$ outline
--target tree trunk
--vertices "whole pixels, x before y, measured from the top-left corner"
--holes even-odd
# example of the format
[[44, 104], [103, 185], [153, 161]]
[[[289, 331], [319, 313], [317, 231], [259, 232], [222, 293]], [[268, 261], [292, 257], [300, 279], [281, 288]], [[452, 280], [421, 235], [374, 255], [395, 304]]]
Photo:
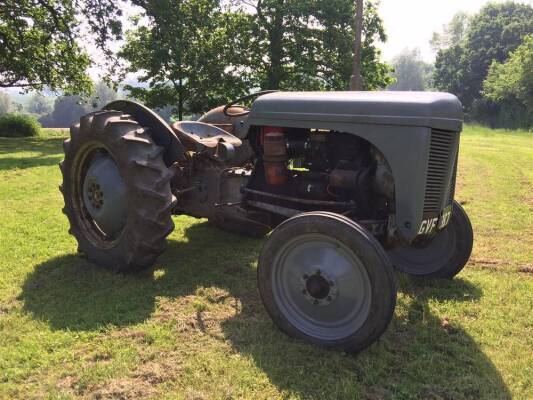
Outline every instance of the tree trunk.
[[353, 46], [353, 56], [352, 75], [350, 81], [350, 90], [354, 91], [358, 91], [363, 89], [362, 71], [361, 64], [361, 44], [362, 38], [363, 16], [363, 0], [356, 0], [355, 32], [355, 36]]
[[184, 101], [183, 96], [183, 86], [182, 69], [180, 64], [179, 69], [179, 77], [178, 104], [178, 117], [179, 121], [183, 121], [183, 105]]
[[269, 37], [269, 52], [270, 64], [267, 73], [267, 87], [264, 89], [273, 90], [279, 90], [281, 82], [283, 78], [283, 67], [282, 63], [283, 53], [283, 45], [282, 41], [283, 37], [283, 0], [278, 0], [275, 12], [271, 22], [266, 26]]

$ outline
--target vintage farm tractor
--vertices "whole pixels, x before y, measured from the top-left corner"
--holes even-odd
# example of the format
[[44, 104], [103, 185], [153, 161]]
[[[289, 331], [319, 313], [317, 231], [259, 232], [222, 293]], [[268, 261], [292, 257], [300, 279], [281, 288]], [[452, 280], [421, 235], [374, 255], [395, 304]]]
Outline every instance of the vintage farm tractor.
[[[64, 142], [65, 158], [61, 165], [65, 211], [70, 223], [70, 232], [78, 241], [79, 249], [91, 262], [119, 271], [134, 271], [150, 266], [165, 249], [166, 238], [175, 228], [171, 216], [185, 214], [208, 219], [216, 227], [247, 235], [268, 235], [258, 262], [258, 286], [265, 308], [278, 327], [288, 334], [322, 346], [358, 352], [378, 339], [391, 320], [397, 296], [392, 266], [409, 274], [428, 277], [452, 278], [464, 267], [471, 253], [473, 238], [472, 227], [463, 208], [453, 200], [462, 117], [461, 103], [453, 95], [442, 93], [392, 92], [262, 92], [208, 112], [197, 121], [168, 124], [146, 107], [124, 99], [110, 103], [102, 110], [85, 116], [71, 128], [71, 138]], [[238, 105], [249, 100], [250, 107]]]

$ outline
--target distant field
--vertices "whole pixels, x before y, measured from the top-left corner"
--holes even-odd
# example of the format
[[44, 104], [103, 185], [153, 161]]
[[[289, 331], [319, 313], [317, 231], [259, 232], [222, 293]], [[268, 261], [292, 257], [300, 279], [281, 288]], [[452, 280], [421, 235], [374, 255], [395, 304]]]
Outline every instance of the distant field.
[[462, 137], [457, 196], [471, 217], [476, 235], [474, 253], [468, 266], [453, 282], [414, 280], [398, 273], [400, 291], [395, 318], [381, 341], [357, 356], [326, 351], [290, 339], [276, 329], [262, 308], [255, 282], [256, 258], [262, 242], [219, 232], [201, 220], [185, 217], [175, 218], [177, 228], [171, 236], [169, 248], [154, 268], [138, 276], [123, 276], [104, 271], [77, 257], [75, 240], [68, 234], [58, 187], [61, 178], [57, 164], [62, 158], [62, 137], [67, 131], [45, 130], [42, 137], [29, 139], [0, 139], [0, 398], [237, 399], [533, 399], [533, 133], [507, 132], [469, 126]]

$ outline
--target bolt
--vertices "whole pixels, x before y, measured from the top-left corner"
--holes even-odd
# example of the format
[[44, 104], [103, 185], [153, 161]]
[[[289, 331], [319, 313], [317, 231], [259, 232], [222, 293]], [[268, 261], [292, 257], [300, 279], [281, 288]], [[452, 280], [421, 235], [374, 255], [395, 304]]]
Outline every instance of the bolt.
[[411, 223], [409, 222], [405, 222], [404, 225], [407, 229], [410, 229], [411, 227]]

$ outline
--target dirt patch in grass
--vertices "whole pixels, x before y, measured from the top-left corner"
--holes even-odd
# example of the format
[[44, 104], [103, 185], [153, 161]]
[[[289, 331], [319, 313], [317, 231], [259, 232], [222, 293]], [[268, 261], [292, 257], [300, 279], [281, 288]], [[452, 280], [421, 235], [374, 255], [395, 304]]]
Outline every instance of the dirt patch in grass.
[[533, 274], [533, 265], [523, 265], [518, 268], [518, 272], [524, 273]]
[[116, 378], [110, 379], [99, 384], [90, 386], [82, 390], [78, 389], [78, 378], [70, 375], [64, 377], [58, 380], [57, 387], [63, 393], [77, 394], [90, 399], [117, 399], [121, 400], [140, 399], [147, 398], [155, 396], [159, 393], [158, 386], [164, 383], [174, 381], [181, 373], [181, 363], [180, 358], [176, 355], [170, 353], [165, 355], [163, 360], [149, 361], [142, 363], [126, 377]]
[[18, 299], [14, 298], [11, 298], [6, 301], [1, 303], [0, 304], [0, 315], [6, 315], [18, 308], [21, 308], [21, 303]]
[[471, 258], [469, 262], [470, 265], [473, 266], [483, 269], [491, 270], [496, 271], [505, 269], [505, 268], [508, 263], [502, 260], [493, 259], [479, 258]]
[[95, 386], [86, 394], [89, 399], [106, 399], [129, 400], [147, 398], [154, 396], [157, 392], [156, 387], [149, 382], [141, 379], [112, 379], [104, 384]]
[[[474, 258], [470, 258], [469, 264], [474, 267], [486, 270], [497, 271], [504, 271], [511, 272], [514, 270], [509, 268], [509, 266], [512, 266], [512, 263], [502, 260], [494, 259]], [[533, 265], [529, 264], [519, 264], [514, 267], [516, 272], [533, 274]]]

